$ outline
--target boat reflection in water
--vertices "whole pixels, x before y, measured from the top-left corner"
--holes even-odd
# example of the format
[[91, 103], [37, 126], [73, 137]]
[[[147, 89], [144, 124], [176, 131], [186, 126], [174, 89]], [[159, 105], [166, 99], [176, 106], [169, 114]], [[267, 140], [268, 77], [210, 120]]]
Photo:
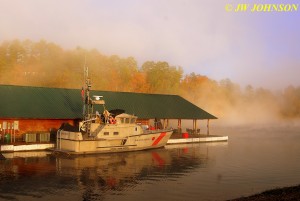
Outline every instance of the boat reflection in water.
[[114, 196], [122, 194], [122, 199], [126, 199], [125, 191], [135, 191], [134, 188], [145, 183], [162, 180], [174, 180], [174, 178], [182, 177], [194, 169], [202, 166], [206, 166], [208, 158], [205, 152], [200, 152], [199, 146], [190, 146], [186, 145], [182, 148], [171, 146], [165, 148], [134, 152], [115, 153], [95, 155], [81, 155], [77, 156], [57, 155], [53, 155], [48, 152], [42, 152], [37, 156], [35, 151], [30, 153], [34, 156], [29, 158], [29, 153], [22, 153], [26, 156], [16, 155], [3, 155], [8, 159], [0, 161], [0, 199], [8, 199], [31, 200], [35, 198], [42, 198], [54, 200], [68, 200], [72, 199], [79, 200], [94, 200], [102, 199], [107, 196]]

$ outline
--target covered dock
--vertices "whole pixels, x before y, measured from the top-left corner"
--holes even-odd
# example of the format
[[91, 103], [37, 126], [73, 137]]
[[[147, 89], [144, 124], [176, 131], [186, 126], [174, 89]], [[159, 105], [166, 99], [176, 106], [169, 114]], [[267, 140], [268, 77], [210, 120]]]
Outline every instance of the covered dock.
[[[59, 128], [62, 123], [67, 122], [75, 126], [82, 117], [83, 109], [82, 110], [83, 101], [81, 95], [81, 89], [73, 89], [53, 88], [24, 86], [0, 85], [0, 106], [0, 144], [7, 144], [29, 140], [31, 143], [35, 141], [41, 140], [38, 136], [48, 136], [40, 133], [50, 133]], [[195, 105], [178, 95], [152, 94], [125, 92], [102, 91], [93, 90], [91, 96], [102, 96], [106, 103], [105, 109], [109, 110], [118, 109], [123, 109], [126, 113], [138, 116], [138, 122], [143, 125], [169, 127], [171, 119], [177, 121], [176, 125], [173, 129], [178, 133], [187, 132], [191, 134], [200, 134], [199, 125], [199, 120], [206, 120], [207, 130], [206, 135], [209, 135], [209, 127], [210, 120], [217, 119], [216, 117]], [[182, 127], [182, 120], [191, 120], [193, 127], [186, 130]], [[23, 137], [34, 133], [39, 134], [34, 138]], [[101, 113], [104, 108], [94, 108]], [[48, 137], [43, 137], [42, 141], [48, 140]]]

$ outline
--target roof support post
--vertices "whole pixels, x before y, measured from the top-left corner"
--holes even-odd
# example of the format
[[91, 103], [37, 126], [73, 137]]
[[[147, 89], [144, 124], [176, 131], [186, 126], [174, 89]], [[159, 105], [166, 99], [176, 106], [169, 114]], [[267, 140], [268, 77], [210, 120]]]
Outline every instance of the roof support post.
[[209, 118], [207, 121], [207, 135], [209, 135]]
[[195, 129], [195, 119], [193, 119], [193, 124], [192, 133], [194, 133]]
[[195, 134], [200, 134], [200, 128], [198, 133], [198, 130], [197, 119], [195, 119]]
[[178, 119], [178, 133], [181, 133], [181, 119]]
[[162, 120], [164, 121], [163, 124], [163, 128], [165, 129], [169, 127], [169, 120], [167, 119]]
[[197, 119], [193, 119], [193, 132], [192, 130], [193, 134], [197, 134]]

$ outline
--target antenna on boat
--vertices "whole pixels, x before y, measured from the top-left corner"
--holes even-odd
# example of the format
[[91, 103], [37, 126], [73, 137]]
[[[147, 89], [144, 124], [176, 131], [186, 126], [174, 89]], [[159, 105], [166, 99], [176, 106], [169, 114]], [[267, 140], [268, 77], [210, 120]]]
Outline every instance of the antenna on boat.
[[83, 119], [86, 120], [89, 118], [90, 110], [89, 106], [90, 98], [90, 91], [91, 85], [89, 76], [88, 71], [88, 66], [86, 64], [86, 57], [85, 55], [84, 70], [84, 78], [82, 90], [83, 100]]
[[83, 79], [84, 77], [83, 82], [83, 84], [81, 93], [83, 101], [83, 118], [85, 121], [86, 111], [85, 105], [86, 101], [86, 89], [87, 91], [86, 86], [86, 82], [88, 73], [88, 69], [86, 65], [86, 56], [85, 54], [85, 59], [83, 69], [84, 74]]
[[86, 64], [86, 56], [85, 54], [84, 71], [84, 78], [82, 90], [83, 106], [83, 118], [84, 122], [86, 122], [83, 127], [86, 133], [90, 134], [90, 129], [91, 123], [90, 125], [89, 119], [91, 119], [93, 107], [91, 103], [90, 95], [90, 91], [91, 85], [89, 76], [88, 72], [88, 68]]

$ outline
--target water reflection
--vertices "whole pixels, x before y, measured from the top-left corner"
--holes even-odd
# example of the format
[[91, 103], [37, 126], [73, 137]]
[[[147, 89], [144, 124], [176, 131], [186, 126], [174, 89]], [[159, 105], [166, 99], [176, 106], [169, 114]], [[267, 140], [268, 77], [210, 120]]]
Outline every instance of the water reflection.
[[172, 180], [181, 177], [198, 168], [206, 167], [208, 162], [207, 149], [200, 150], [200, 146], [186, 145], [182, 147], [174, 146], [168, 146], [167, 148], [144, 151], [123, 153], [92, 155], [69, 157], [62, 155], [53, 155], [48, 152], [30, 152], [3, 154], [6, 160], [0, 160], [0, 199], [8, 199], [31, 200], [41, 198], [51, 198], [51, 200], [67, 199], [84, 200], [103, 200], [107, 194], [120, 195], [124, 191], [131, 189], [145, 182], [163, 180]]
[[61, 201], [70, 200], [74, 201], [91, 200], [120, 200], [124, 201], [141, 200], [187, 201], [192, 200], [225, 200], [257, 193], [268, 189], [299, 184], [300, 178], [300, 128], [281, 128], [276, 127], [272, 128], [229, 128], [215, 133], [230, 135], [228, 143], [211, 143], [169, 146], [163, 149], [117, 154], [82, 156], [70, 158], [63, 156], [54, 156], [47, 152], [35, 152], [3, 154], [6, 160], [0, 160], [0, 200], [49, 200]]

